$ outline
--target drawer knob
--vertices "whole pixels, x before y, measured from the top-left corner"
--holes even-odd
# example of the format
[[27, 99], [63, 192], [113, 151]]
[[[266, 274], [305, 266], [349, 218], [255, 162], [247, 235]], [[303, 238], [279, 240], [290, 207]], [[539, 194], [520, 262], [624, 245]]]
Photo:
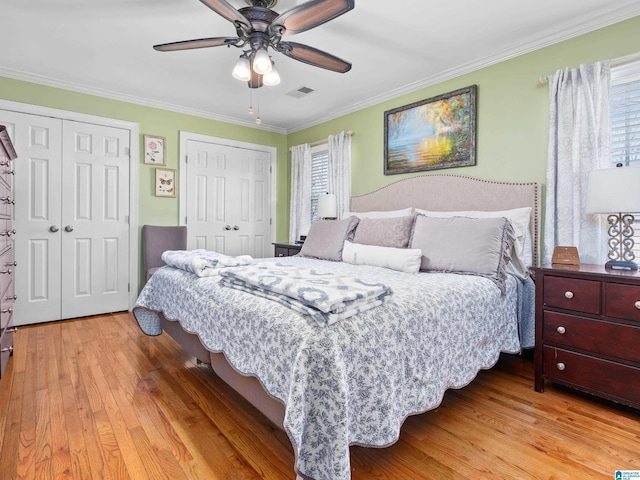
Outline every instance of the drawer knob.
[[634, 305], [636, 309], [639, 309], [640, 311], [640, 301], [636, 301]]
[[574, 297], [574, 293], [570, 291], [566, 291], [564, 295], [566, 299], [572, 299]]
[[558, 362], [557, 365], [557, 369], [561, 371], [565, 370], [566, 366], [564, 363], [560, 362]]
[[565, 327], [563, 326], [558, 326], [556, 330], [558, 334], [564, 334], [566, 331]]

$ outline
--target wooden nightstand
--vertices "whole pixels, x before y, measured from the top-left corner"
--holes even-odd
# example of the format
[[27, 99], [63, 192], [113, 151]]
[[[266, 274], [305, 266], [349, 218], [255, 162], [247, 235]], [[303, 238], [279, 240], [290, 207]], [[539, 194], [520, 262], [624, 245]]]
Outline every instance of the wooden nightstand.
[[578, 266], [563, 266], [557, 265], [535, 269], [536, 295], [535, 391], [543, 392], [545, 379], [557, 383], [640, 409], [640, 273], [636, 271], [606, 270], [604, 266], [583, 264]]
[[275, 257], [293, 256], [299, 253], [302, 247], [302, 244], [293, 244], [273, 243], [275, 252]]

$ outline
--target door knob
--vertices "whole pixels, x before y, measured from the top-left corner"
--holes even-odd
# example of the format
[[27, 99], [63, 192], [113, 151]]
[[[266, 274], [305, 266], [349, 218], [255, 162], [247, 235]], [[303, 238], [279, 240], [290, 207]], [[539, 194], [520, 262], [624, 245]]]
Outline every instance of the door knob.
[[224, 228], [224, 230], [228, 231], [231, 230], [231, 226], [230, 225], [226, 225]]
[[59, 231], [59, 227], [57, 225], [54, 225], [50, 226], [49, 230], [54, 233], [58, 231]]
[[69, 225], [68, 225], [64, 227], [64, 230], [67, 232], [72, 232], [74, 230], [73, 226]]
[[233, 230], [235, 231], [239, 230], [240, 227], [238, 225], [234, 225]]

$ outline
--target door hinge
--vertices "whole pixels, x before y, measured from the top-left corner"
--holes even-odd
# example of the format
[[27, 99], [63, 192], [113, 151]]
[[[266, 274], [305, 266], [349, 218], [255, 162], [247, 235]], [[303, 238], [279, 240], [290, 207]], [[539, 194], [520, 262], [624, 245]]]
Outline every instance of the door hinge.
[[187, 225], [187, 221], [188, 217], [186, 215], [185, 217], [185, 225]]
[[270, 218], [269, 225], [272, 225], [272, 218]]
[[269, 167], [270, 173], [271, 175], [272, 172], [272, 166]]
[[130, 292], [130, 283], [128, 283], [128, 292]]
[[129, 147], [125, 147], [124, 149], [125, 153], [126, 156], [130, 157], [130, 149]]

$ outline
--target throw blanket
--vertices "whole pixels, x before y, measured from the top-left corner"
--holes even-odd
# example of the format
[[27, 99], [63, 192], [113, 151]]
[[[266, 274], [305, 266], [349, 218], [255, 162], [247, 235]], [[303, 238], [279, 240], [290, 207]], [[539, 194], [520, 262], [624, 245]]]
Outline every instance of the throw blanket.
[[161, 257], [167, 265], [193, 273], [200, 277], [217, 275], [222, 268], [248, 265], [253, 262], [253, 258], [248, 255], [243, 255], [235, 257], [228, 256], [215, 252], [202, 249], [188, 251], [186, 250], [169, 250], [164, 252]]
[[251, 266], [220, 270], [221, 284], [274, 300], [300, 313], [311, 316], [321, 326], [326, 327], [340, 320], [383, 304], [391, 293], [391, 289], [383, 284], [364, 281], [356, 278], [340, 276], [332, 273], [320, 272], [316, 270], [271, 262], [266, 262]]

